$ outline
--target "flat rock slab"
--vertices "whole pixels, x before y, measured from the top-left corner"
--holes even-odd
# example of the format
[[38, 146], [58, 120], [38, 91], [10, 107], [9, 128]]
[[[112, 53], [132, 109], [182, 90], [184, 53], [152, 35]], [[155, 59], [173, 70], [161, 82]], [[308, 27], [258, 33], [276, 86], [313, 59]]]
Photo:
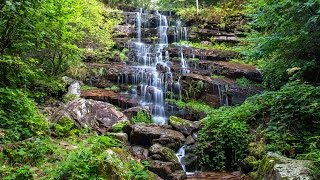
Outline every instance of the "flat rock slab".
[[118, 106], [120, 107], [127, 108], [138, 106], [139, 103], [135, 100], [130, 98], [131, 97], [127, 94], [116, 93], [115, 91], [100, 89], [95, 89], [93, 90], [81, 91], [81, 97], [87, 99], [92, 99], [94, 100], [107, 102]]
[[232, 173], [222, 172], [199, 172], [193, 175], [188, 177], [187, 180], [251, 180], [251, 178], [247, 177], [243, 177], [237, 172]]
[[173, 142], [178, 145], [182, 145], [185, 141], [186, 140], [183, 134], [177, 131], [159, 126], [155, 125], [150, 125], [136, 124], [131, 126], [130, 142], [133, 144], [141, 145], [146, 147], [150, 147], [154, 142], [154, 140], [161, 139], [167, 139], [170, 143]]

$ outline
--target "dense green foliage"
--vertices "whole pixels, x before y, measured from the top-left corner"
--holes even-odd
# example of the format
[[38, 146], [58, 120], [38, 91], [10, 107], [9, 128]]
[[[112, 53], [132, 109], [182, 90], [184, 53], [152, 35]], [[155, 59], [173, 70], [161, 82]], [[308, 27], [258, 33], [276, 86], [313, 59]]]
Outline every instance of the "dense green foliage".
[[[200, 157], [201, 164], [205, 167], [211, 169], [221, 170], [227, 168], [227, 169], [236, 168], [238, 164], [237, 163], [244, 158], [245, 158], [247, 149], [246, 148], [250, 141], [249, 129], [245, 123], [241, 121], [237, 120], [233, 120], [231, 117], [225, 118], [226, 116], [216, 113], [204, 119], [203, 127], [200, 132], [200, 136], [198, 140], [197, 152]], [[223, 111], [224, 114], [228, 111]]]
[[151, 115], [143, 111], [139, 111], [136, 116], [132, 117], [131, 122], [134, 123], [138, 123], [151, 124], [153, 121], [151, 116], [149, 116]]
[[4, 150], [0, 152], [0, 179], [30, 179], [34, 178], [39, 179], [49, 179], [53, 178], [62, 179], [68, 178], [69, 179], [108, 179], [112, 178], [131, 179], [146, 179], [150, 178], [143, 165], [130, 159], [124, 150], [118, 149], [110, 149], [117, 154], [115, 155], [109, 154], [105, 151], [114, 147], [121, 147], [121, 143], [107, 136], [99, 136], [92, 134], [87, 134], [85, 139], [77, 140], [56, 142], [55, 140], [48, 138], [35, 139], [21, 142], [10, 146], [4, 146]]
[[[240, 153], [237, 157], [241, 158], [247, 147], [248, 142], [242, 142], [249, 134], [246, 124], [255, 129], [262, 129], [262, 135], [266, 145], [266, 150], [275, 151], [293, 157], [298, 154], [311, 153], [316, 153], [320, 150], [317, 144], [320, 133], [320, 110], [319, 101], [320, 95], [319, 87], [316, 87], [298, 82], [294, 82], [286, 85], [279, 91], [269, 92], [250, 98], [242, 105], [235, 107], [225, 107], [212, 111], [210, 115], [204, 120], [204, 127], [200, 132], [200, 144], [198, 150], [201, 157], [202, 165], [216, 169], [224, 168], [222, 161], [221, 154], [223, 155], [225, 150], [214, 147], [227, 147], [224, 143], [231, 143], [228, 148], [236, 151]], [[226, 162], [231, 162], [235, 159], [230, 159]], [[237, 143], [241, 141], [242, 147]], [[233, 131], [238, 132], [236, 136]], [[219, 135], [223, 133], [226, 137]], [[237, 127], [232, 125], [237, 123]], [[232, 140], [237, 138], [237, 142]], [[231, 149], [236, 147], [240, 149]]]
[[46, 131], [47, 124], [45, 118], [39, 113], [35, 104], [32, 100], [28, 98], [26, 94], [19, 90], [6, 88], [0, 88], [0, 130], [1, 134], [0, 139], [0, 144], [7, 143], [24, 140], [33, 137], [44, 135]]
[[[265, 84], [273, 89], [277, 89], [283, 85], [295, 74], [295, 78], [301, 78], [310, 82], [319, 82], [320, 66], [319, 68], [320, 48], [320, 33], [319, 35], [320, 27], [320, 4], [318, 0], [303, 0], [301, 1], [295, 0], [273, 1], [263, 0], [252, 0], [249, 4], [248, 13], [252, 20], [250, 26], [252, 31], [248, 34], [249, 36], [247, 40], [249, 44], [248, 49], [245, 54], [250, 58], [255, 59], [264, 59], [263, 69], [265, 80]], [[287, 73], [287, 69], [295, 68], [297, 72]]]

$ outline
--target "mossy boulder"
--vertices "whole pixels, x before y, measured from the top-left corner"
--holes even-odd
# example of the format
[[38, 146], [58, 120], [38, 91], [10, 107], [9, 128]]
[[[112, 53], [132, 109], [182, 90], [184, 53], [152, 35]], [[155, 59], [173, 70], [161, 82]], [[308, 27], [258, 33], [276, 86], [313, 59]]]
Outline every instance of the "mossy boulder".
[[120, 180], [137, 179], [139, 175], [144, 177], [144, 179], [153, 180], [158, 178], [153, 174], [153, 173], [149, 171], [140, 163], [136, 161], [135, 160], [130, 153], [129, 153], [123, 149], [119, 148], [110, 148], [105, 151], [106, 154], [104, 158], [104, 163], [100, 165], [100, 170], [99, 168], [100, 173], [107, 179]]
[[200, 123], [196, 122], [194, 122], [187, 120], [174, 116], [170, 116], [169, 120], [169, 124], [175, 129], [180, 132], [188, 136], [192, 134], [193, 132], [198, 130], [200, 125]]
[[157, 154], [161, 156], [161, 159], [158, 159], [163, 161], [166, 162], [170, 162], [179, 163], [179, 162], [176, 156], [174, 151], [171, 149], [167, 147], [164, 147], [159, 144], [156, 144], [152, 145], [149, 149], [150, 155], [152, 155]]

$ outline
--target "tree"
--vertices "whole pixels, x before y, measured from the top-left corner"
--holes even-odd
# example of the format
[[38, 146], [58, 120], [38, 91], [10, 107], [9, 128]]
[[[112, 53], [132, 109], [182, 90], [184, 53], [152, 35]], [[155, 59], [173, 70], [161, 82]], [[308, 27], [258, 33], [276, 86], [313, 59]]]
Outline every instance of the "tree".
[[[265, 65], [263, 69], [268, 86], [273, 86], [273, 88], [278, 88], [289, 80], [289, 76], [286, 71], [291, 68], [301, 69], [298, 74], [300, 77], [311, 82], [320, 82], [320, 66], [319, 62], [320, 56], [320, 0], [284, 0], [280, 1], [258, 0], [251, 0], [249, 3], [248, 13], [250, 14], [251, 22], [251, 31], [246, 41], [249, 43], [248, 50], [245, 54], [249, 59], [265, 59]], [[273, 79], [277, 79], [277, 81], [273, 81]]]

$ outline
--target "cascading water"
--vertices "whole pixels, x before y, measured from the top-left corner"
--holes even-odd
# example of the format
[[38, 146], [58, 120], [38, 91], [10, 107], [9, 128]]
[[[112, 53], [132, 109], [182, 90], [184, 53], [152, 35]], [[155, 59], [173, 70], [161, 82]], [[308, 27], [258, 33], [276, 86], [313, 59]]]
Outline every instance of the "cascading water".
[[169, 54], [167, 51], [164, 58], [163, 55], [164, 48], [168, 47], [168, 35], [167, 37], [168, 24], [167, 17], [158, 12], [154, 15], [158, 16], [158, 26], [159, 42], [155, 44], [148, 44], [143, 41], [142, 32], [143, 28], [149, 28], [149, 24], [144, 17], [146, 17], [148, 13], [141, 11], [136, 13], [136, 39], [129, 43], [129, 54], [131, 54], [129, 61], [133, 65], [128, 67], [128, 72], [123, 74], [121, 78], [121, 82], [136, 86], [136, 91], [140, 99], [140, 105], [145, 106], [149, 106], [154, 122], [158, 124], [167, 124], [167, 118], [164, 106], [165, 106], [165, 93], [168, 87], [168, 83], [173, 83], [173, 77], [169, 65]]
[[221, 85], [217, 85], [218, 89], [220, 104], [221, 105], [229, 106], [229, 102], [228, 93], [229, 86], [227, 84], [223, 84]]
[[[148, 14], [141, 9], [135, 14], [136, 18], [135, 26], [136, 32], [136, 38], [128, 43], [129, 55], [129, 60], [126, 72], [119, 77], [118, 81], [124, 84], [129, 84], [134, 86], [133, 93], [133, 98], [139, 99], [139, 104], [142, 106], [147, 106], [150, 108], [153, 119], [156, 124], [167, 124], [168, 113], [165, 109], [165, 96], [168, 91], [172, 92], [177, 95], [179, 99], [182, 99], [180, 77], [178, 81], [174, 81], [172, 72], [171, 71], [172, 62], [170, 62], [170, 56], [167, 48], [169, 43], [167, 34], [169, 26], [169, 23], [166, 16], [158, 12], [158, 11], [151, 15], [152, 18], [157, 17], [157, 29], [159, 41], [153, 44], [146, 43], [145, 39], [148, 35], [143, 33], [147, 29], [149, 30], [154, 28], [154, 23], [147, 22], [147, 18]], [[176, 21], [175, 31], [175, 35], [174, 37], [176, 43], [188, 39], [187, 28], [181, 26], [181, 21]], [[185, 74], [190, 73], [189, 67], [184, 55], [183, 49], [180, 47], [180, 73]], [[177, 152], [177, 156], [180, 162], [185, 156], [185, 145]], [[182, 165], [185, 171], [187, 170], [183, 164]]]

